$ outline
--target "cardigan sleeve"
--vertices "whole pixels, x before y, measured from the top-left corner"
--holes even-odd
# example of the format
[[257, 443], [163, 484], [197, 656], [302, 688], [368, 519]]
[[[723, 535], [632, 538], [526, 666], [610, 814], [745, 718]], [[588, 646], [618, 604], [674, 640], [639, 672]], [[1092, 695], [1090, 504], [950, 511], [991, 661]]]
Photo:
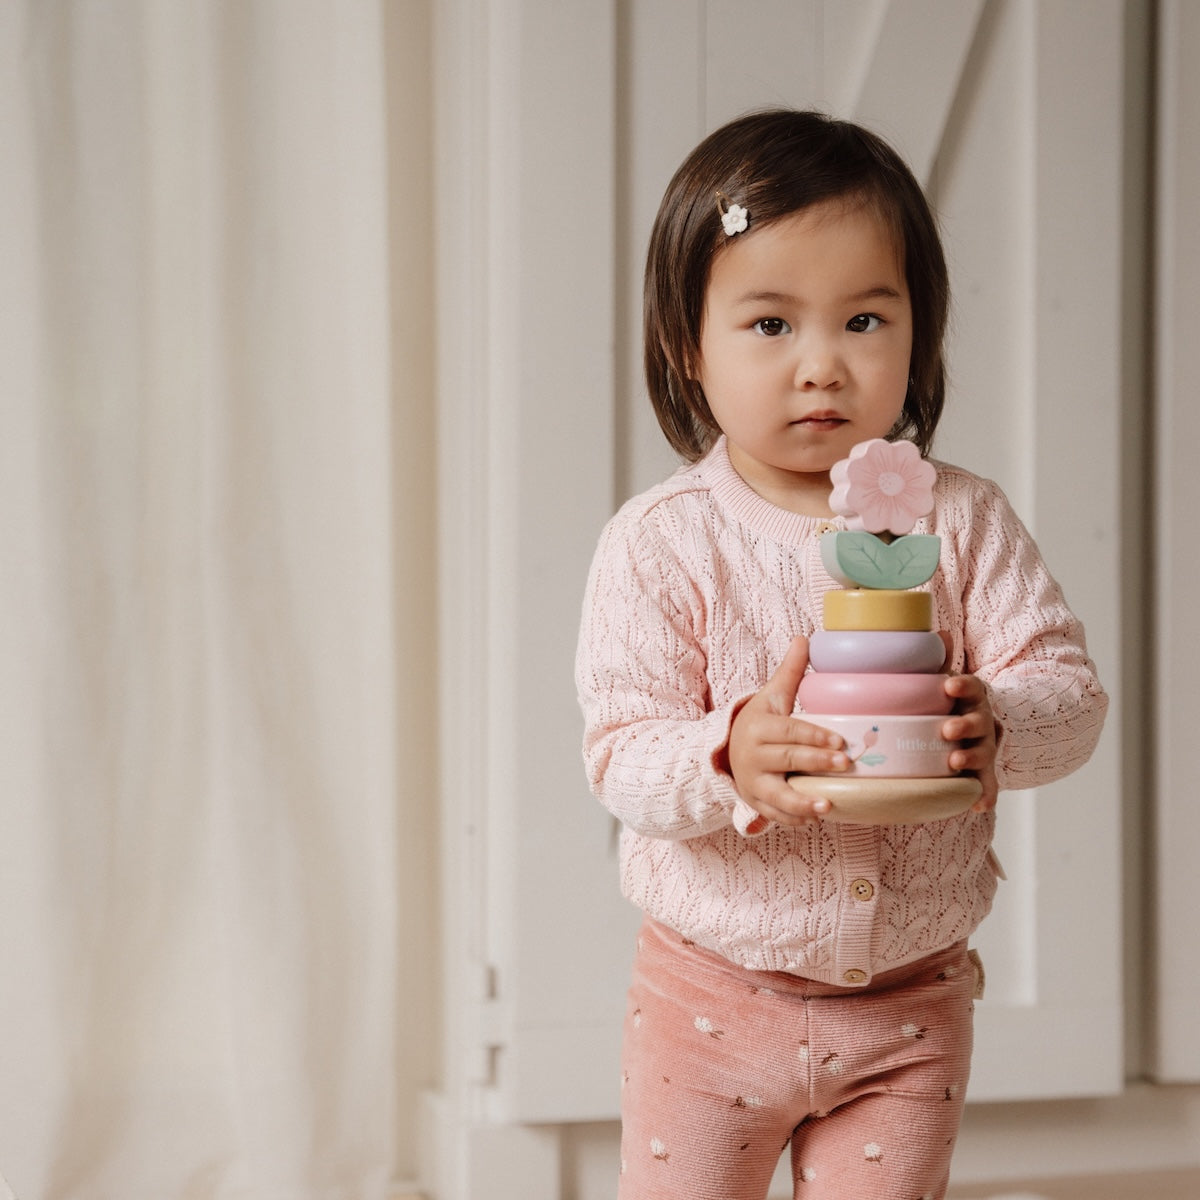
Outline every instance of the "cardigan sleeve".
[[1087, 648], [1083, 626], [1068, 605], [1033, 539], [997, 485], [977, 479], [968, 504], [970, 519], [959, 526], [958, 560], [962, 568], [963, 667], [986, 682], [1000, 731], [996, 768], [1000, 788], [1019, 789], [1043, 785], [1073, 772], [1088, 760], [1100, 737], [1108, 701]]
[[618, 513], [602, 535], [587, 583], [576, 660], [576, 681], [585, 723], [584, 760], [589, 783], [596, 797], [628, 828], [644, 836], [677, 840], [703, 835], [734, 821], [740, 826], [753, 816], [720, 763], [740, 700], [712, 709], [703, 641], [704, 606], [698, 591], [667, 541], [642, 514]]

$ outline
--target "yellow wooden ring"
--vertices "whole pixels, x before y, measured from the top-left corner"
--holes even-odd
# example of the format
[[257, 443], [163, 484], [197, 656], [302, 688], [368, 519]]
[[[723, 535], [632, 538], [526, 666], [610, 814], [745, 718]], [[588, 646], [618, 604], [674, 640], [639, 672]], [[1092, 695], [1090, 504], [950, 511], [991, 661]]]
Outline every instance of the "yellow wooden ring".
[[824, 626], [826, 630], [861, 630], [930, 631], [933, 627], [933, 607], [931, 593], [910, 590], [876, 589], [834, 589], [824, 594]]

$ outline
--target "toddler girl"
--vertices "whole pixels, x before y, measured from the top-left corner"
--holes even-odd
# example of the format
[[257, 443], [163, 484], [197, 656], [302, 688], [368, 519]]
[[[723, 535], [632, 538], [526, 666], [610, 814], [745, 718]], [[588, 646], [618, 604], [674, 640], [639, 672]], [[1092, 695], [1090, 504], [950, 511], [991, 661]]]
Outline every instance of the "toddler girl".
[[686, 462], [670, 479], [626, 503], [603, 532], [588, 582], [577, 661], [588, 775], [595, 794], [621, 822], [622, 891], [644, 911], [623, 1038], [621, 1190], [622, 1200], [763, 1200], [781, 1152], [789, 1146], [797, 1199], [942, 1198], [967, 1084], [976, 971], [965, 942], [990, 908], [998, 871], [990, 849], [997, 789], [1040, 786], [1081, 766], [1098, 741], [1106, 704], [1080, 625], [998, 486], [938, 462], [934, 510], [915, 530], [941, 536], [941, 566], [928, 586], [949, 651], [945, 687], [955, 706], [942, 728], [953, 770], [976, 775], [983, 788], [974, 809], [937, 823], [872, 825], [825, 821], [829, 802], [797, 793], [787, 776], [847, 769], [842, 740], [793, 714], [810, 634], [821, 626], [823, 593], [835, 584], [821, 564], [820, 533], [846, 525], [830, 508], [830, 468], [868, 438], [909, 439], [927, 454], [943, 406], [947, 273], [933, 217], [916, 181], [892, 149], [864, 129], [813, 113], [771, 110], [739, 119], [713, 133], [688, 157], [669, 185], [652, 232], [645, 282], [645, 362], [650, 394], [665, 436]]

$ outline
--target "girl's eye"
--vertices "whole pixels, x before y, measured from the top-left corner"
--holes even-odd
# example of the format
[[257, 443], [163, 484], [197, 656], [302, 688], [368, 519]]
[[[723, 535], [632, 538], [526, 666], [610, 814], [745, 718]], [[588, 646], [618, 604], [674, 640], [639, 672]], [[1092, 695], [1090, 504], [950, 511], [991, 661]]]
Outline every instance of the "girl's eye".
[[870, 332], [878, 328], [882, 324], [882, 320], [878, 316], [863, 313], [855, 316], [848, 322], [846, 327], [849, 331], [860, 333]]
[[768, 337], [775, 337], [791, 331], [787, 322], [780, 318], [764, 318], [754, 323], [753, 328], [759, 333]]

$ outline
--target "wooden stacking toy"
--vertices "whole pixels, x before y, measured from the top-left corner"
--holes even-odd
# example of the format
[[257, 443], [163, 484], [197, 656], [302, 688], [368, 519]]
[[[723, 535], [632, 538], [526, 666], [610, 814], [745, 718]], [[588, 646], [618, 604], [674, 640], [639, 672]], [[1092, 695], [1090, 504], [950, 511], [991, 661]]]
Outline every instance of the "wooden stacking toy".
[[833, 774], [793, 776], [789, 782], [799, 791], [830, 800], [833, 819], [886, 823], [911, 823], [945, 818], [971, 806], [982, 790], [976, 778], [959, 776], [949, 766], [949, 754], [956, 746], [941, 737], [941, 728], [954, 703], [944, 690], [946, 646], [934, 627], [931, 593], [915, 590], [934, 576], [940, 557], [940, 537], [910, 532], [918, 520], [932, 511], [935, 471], [911, 442], [874, 439], [856, 445], [832, 470], [831, 508], [846, 519], [847, 529], [822, 534], [821, 553], [826, 570], [842, 586], [825, 593], [822, 628], [810, 640], [810, 669], [799, 686], [798, 699], [806, 721], [842, 734], [851, 769]]

